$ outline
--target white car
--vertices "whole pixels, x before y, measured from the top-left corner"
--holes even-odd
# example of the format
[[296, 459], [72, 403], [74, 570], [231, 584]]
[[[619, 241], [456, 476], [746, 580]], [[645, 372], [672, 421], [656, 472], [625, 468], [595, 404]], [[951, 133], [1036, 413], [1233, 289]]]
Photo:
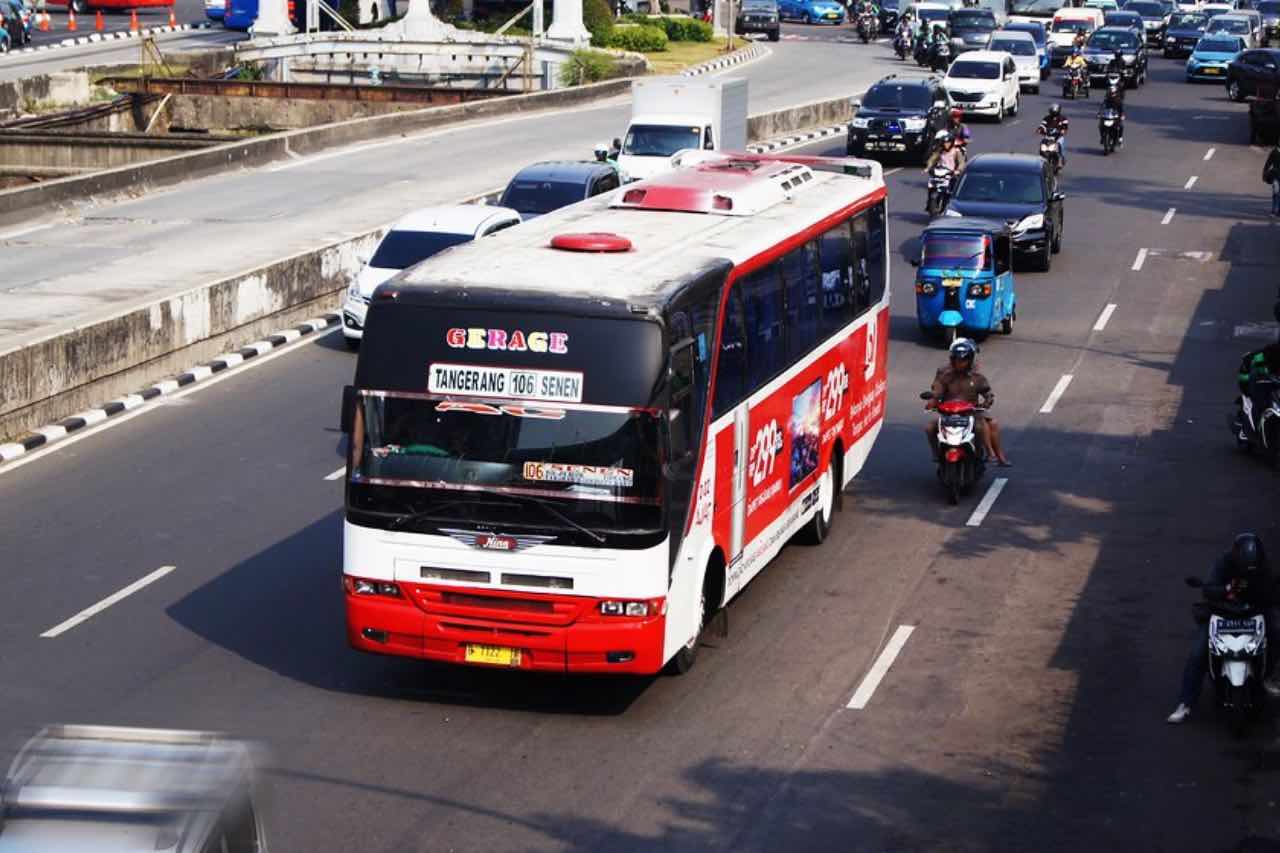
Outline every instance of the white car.
[[1012, 56], [1017, 70], [1019, 86], [1037, 95], [1040, 90], [1040, 68], [1039, 55], [1035, 41], [1030, 32], [997, 30], [990, 35], [987, 50], [1007, 53]]
[[1018, 72], [1013, 58], [1008, 52], [983, 50], [965, 53], [953, 61], [942, 84], [954, 107], [959, 107], [967, 114], [990, 115], [1000, 122], [1006, 114], [1016, 115], [1020, 106], [1020, 86]]
[[1210, 18], [1205, 30], [1205, 35], [1220, 34], [1226, 34], [1240, 37], [1244, 41], [1246, 49], [1258, 46], [1253, 22], [1246, 14], [1237, 12], [1217, 15]]
[[1200, 6], [1197, 10], [1211, 17], [1223, 14], [1227, 14], [1235, 10], [1231, 3], [1208, 3]]
[[382, 238], [372, 257], [365, 262], [355, 281], [349, 286], [342, 309], [344, 338], [349, 347], [356, 348], [363, 336], [368, 304], [376, 288], [400, 272], [450, 247], [499, 232], [521, 223], [520, 215], [512, 209], [479, 204], [461, 204], [421, 209], [404, 217], [395, 223]]

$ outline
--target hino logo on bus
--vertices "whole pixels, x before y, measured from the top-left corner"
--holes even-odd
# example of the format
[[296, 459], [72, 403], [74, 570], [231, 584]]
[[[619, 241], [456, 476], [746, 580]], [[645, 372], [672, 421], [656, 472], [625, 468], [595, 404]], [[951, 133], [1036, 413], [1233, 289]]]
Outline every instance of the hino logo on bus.
[[758, 486], [772, 475], [777, 454], [781, 452], [783, 445], [783, 435], [776, 420], [771, 420], [758, 430], [749, 452], [748, 461], [748, 472], [752, 486]]
[[534, 535], [518, 535], [440, 528], [442, 532], [465, 545], [481, 550], [507, 552], [515, 552], [553, 541], [557, 537]]
[[451, 348], [481, 350], [512, 351], [560, 354], [567, 353], [568, 334], [561, 332], [510, 330], [487, 328], [455, 328], [447, 329], [446, 342]]

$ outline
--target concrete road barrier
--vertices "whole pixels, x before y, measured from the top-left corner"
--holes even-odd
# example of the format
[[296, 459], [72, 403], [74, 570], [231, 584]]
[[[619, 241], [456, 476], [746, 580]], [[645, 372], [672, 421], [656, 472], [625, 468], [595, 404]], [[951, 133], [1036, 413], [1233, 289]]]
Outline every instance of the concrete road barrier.
[[[224, 279], [194, 287], [182, 293], [50, 337], [27, 346], [0, 353], [0, 441], [108, 399], [131, 391], [249, 342], [275, 328], [337, 308], [344, 291], [384, 232], [384, 228], [345, 239]], [[749, 140], [754, 142], [772, 135], [839, 123], [853, 113], [847, 97], [811, 103], [750, 117]], [[185, 164], [175, 180], [191, 176], [185, 155], [161, 162]], [[200, 152], [193, 157], [237, 155], [225, 150]], [[50, 182], [47, 187], [81, 181], [74, 178]], [[149, 168], [155, 163], [114, 172], [120, 173]], [[470, 200], [494, 199], [490, 193]]]

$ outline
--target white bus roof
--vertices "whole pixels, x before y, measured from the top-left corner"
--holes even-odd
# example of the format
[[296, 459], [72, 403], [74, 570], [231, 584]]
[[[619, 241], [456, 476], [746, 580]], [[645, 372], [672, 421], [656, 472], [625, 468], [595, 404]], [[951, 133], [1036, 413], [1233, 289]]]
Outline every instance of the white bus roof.
[[[847, 158], [777, 158], [697, 152], [670, 172], [570, 206], [481, 241], [449, 249], [398, 276], [384, 287], [458, 287], [470, 290], [542, 292], [630, 304], [655, 305], [667, 292], [684, 284], [692, 274], [724, 259], [738, 265], [848, 207], [884, 191], [883, 173], [878, 163]], [[551, 248], [555, 236], [600, 232], [625, 238], [633, 246], [629, 251], [589, 252]], [[858, 170], [859, 176], [813, 170], [806, 162], [827, 167], [839, 166]]]

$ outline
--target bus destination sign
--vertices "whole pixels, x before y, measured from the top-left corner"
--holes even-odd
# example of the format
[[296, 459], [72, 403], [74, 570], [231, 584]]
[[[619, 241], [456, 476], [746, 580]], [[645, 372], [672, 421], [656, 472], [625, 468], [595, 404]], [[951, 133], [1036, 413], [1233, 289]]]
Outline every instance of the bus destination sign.
[[433, 363], [429, 366], [428, 391], [433, 394], [537, 400], [544, 402], [578, 403], [582, 401], [583, 373], [571, 371], [557, 371], [441, 363]]

